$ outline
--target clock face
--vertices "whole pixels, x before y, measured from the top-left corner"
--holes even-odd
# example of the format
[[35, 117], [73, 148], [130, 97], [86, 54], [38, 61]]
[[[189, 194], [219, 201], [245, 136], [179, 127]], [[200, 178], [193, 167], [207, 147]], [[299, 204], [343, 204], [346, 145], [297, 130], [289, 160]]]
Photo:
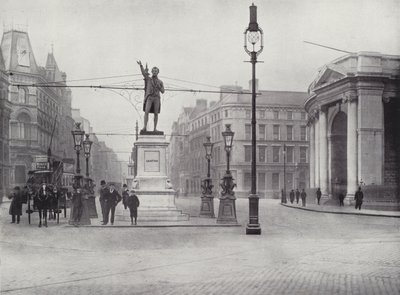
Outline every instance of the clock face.
[[26, 39], [24, 38], [19, 38], [17, 42], [17, 53], [18, 65], [23, 66], [29, 67], [30, 65], [30, 55], [28, 43]]

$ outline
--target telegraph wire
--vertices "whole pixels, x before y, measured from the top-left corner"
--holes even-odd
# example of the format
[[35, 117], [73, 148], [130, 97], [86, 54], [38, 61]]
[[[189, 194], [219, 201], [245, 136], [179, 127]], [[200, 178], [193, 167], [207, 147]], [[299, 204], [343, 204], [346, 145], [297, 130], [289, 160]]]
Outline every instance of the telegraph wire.
[[[11, 86], [22, 87], [32, 87], [55, 88], [81, 88], [98, 89], [102, 89], [125, 90], [144, 90], [144, 87], [125, 86], [123, 87], [114, 86], [98, 85], [49, 85], [37, 83], [30, 84], [26, 84], [12, 83]], [[211, 93], [222, 94], [220, 93], [229, 94], [246, 94], [250, 95], [253, 93], [246, 91], [227, 91], [223, 90], [217, 91], [210, 90], [190, 89], [166, 88], [165, 91], [180, 92], [203, 93]], [[256, 93], [259, 94], [261, 93]]]
[[346, 53], [350, 54], [354, 54], [354, 52], [351, 52], [339, 49], [332, 47], [327, 46], [315, 43], [307, 41], [302, 41], [305, 43], [306, 43], [317, 46], [330, 49], [333, 50]]

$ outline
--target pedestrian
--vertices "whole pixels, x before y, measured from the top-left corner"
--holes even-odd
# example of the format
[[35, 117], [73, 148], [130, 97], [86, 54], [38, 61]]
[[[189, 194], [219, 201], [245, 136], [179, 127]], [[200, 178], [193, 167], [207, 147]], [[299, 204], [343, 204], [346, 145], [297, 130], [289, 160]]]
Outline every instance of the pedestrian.
[[73, 225], [78, 226], [80, 223], [82, 217], [83, 209], [83, 199], [82, 192], [81, 188], [78, 187], [77, 186], [72, 194], [72, 208], [71, 213], [72, 211], [71, 221]]
[[295, 196], [295, 193], [293, 189], [290, 191], [290, 200], [291, 204], [293, 204]]
[[105, 196], [107, 192], [108, 188], [107, 188], [105, 180], [101, 180], [100, 185], [101, 186], [99, 190], [99, 195], [100, 195], [99, 199], [101, 207], [102, 219], [102, 223], [104, 223], [105, 219]]
[[114, 222], [115, 210], [116, 206], [121, 200], [122, 199], [120, 195], [115, 188], [115, 186], [112, 182], [108, 191], [106, 191], [105, 198], [105, 218], [103, 224], [103, 225], [107, 225], [109, 220], [109, 215], [111, 211], [111, 218], [110, 221], [112, 226]]
[[19, 186], [15, 186], [11, 195], [7, 198], [12, 199], [9, 209], [9, 213], [12, 217], [12, 222], [10, 223], [14, 223], [17, 222], [18, 225], [20, 221], [20, 217], [22, 214], [22, 210], [23, 196]]
[[322, 193], [321, 192], [320, 188], [318, 186], [317, 192], [316, 190], [317, 204], [320, 205], [320, 201]]
[[339, 193], [339, 197], [338, 195], [339, 200], [339, 204], [340, 206], [344, 206], [344, 199], [345, 197], [343, 193]]
[[302, 206], [305, 207], [306, 205], [306, 199], [307, 195], [303, 187], [301, 194]]
[[296, 199], [296, 203], [298, 204], [299, 203], [300, 193], [299, 189], [297, 188], [295, 193]]
[[133, 225], [133, 217], [135, 221], [135, 226], [137, 223], [137, 208], [139, 207], [140, 203], [138, 198], [134, 190], [131, 190], [128, 195], [125, 202], [126, 206], [128, 207], [130, 211], [131, 225]]
[[127, 184], [123, 184], [122, 198], [122, 202], [124, 206], [125, 211], [127, 208], [126, 200], [129, 195], [129, 191], [127, 187]]
[[282, 188], [281, 193], [281, 203], [282, 203], [286, 204], [287, 202], [286, 193]]
[[363, 192], [361, 190], [361, 186], [359, 186], [358, 190], [355, 194], [355, 197], [354, 198], [356, 202], [355, 207], [356, 210], [358, 208], [360, 210], [361, 210], [361, 206], [363, 202]]

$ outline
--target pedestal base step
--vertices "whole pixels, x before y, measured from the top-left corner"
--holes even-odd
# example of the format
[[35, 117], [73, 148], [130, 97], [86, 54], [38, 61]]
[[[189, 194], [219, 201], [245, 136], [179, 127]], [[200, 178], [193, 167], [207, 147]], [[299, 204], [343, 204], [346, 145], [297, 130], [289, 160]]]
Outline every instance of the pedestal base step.
[[[189, 221], [189, 214], [182, 213], [182, 210], [169, 210], [163, 209], [159, 210], [155, 209], [143, 210], [138, 210], [138, 220], [143, 221]], [[122, 211], [122, 214], [116, 214], [115, 219], [122, 221], [130, 221], [130, 214], [129, 209]]]

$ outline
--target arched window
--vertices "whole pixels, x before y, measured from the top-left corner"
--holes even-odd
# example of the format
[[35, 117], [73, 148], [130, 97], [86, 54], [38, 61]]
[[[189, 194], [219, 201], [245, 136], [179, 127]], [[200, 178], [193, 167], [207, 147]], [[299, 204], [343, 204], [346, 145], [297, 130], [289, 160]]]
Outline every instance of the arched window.
[[27, 95], [26, 95], [27, 93], [25, 89], [23, 88], [19, 88], [18, 93], [18, 103], [23, 104], [27, 104]]
[[17, 118], [17, 122], [15, 122], [11, 124], [11, 128], [12, 138], [17, 139], [30, 139], [30, 125], [31, 121], [29, 115], [25, 113], [20, 113]]

